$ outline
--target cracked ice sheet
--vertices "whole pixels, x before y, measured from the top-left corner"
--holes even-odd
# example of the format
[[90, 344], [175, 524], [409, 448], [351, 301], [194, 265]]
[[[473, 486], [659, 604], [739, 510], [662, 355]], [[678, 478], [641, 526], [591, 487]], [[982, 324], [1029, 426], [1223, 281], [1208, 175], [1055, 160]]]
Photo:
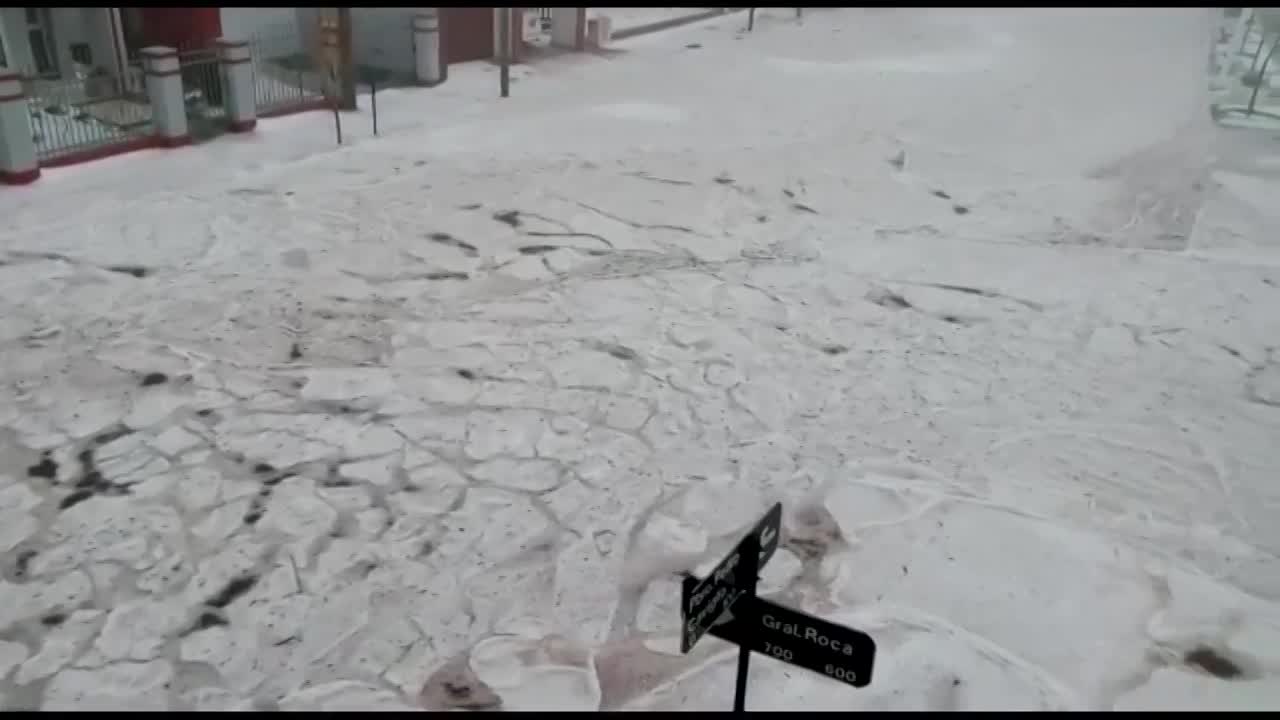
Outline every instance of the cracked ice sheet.
[[[459, 66], [445, 89], [379, 94], [381, 139], [371, 143], [358, 122], [336, 153], [323, 113], [261, 122], [256, 137], [168, 154], [140, 154], [47, 173], [38, 185], [0, 194], [0, 299], [13, 311], [0, 320], [0, 417], [2, 625], [24, 641], [1, 646], [0, 702], [28, 702], [14, 676], [43, 680], [43, 707], [373, 709], [411, 705], [433, 673], [471, 651], [470, 668], [509, 708], [724, 707], [732, 672], [712, 638], [685, 659], [669, 652], [677, 572], [710, 563], [776, 498], [801, 537], [766, 568], [764, 586], [811, 612], [870, 631], [882, 648], [874, 685], [858, 692], [761, 658], [754, 669], [752, 709], [1161, 708], [1186, 671], [1207, 708], [1228, 706], [1227, 694], [1274, 698], [1279, 495], [1275, 492], [1277, 285], [1274, 218], [1259, 203], [1276, 192], [1275, 179], [1202, 171], [1212, 140], [1200, 125], [1203, 10], [885, 11], [760, 9], [754, 33], [736, 40], [740, 15], [635, 40], [611, 63], [533, 64], [499, 119], [484, 66]], [[141, 431], [94, 450], [98, 472], [131, 491], [57, 507], [73, 494], [87, 437], [120, 422]], [[1249, 671], [1234, 685], [1182, 667], [1179, 659], [1198, 642], [1211, 645]], [[1137, 250], [1136, 239], [1187, 232], [1201, 256]], [[494, 668], [494, 635], [524, 637], [529, 654]], [[1183, 227], [1201, 190], [1213, 197], [1202, 227]], [[1132, 37], [1155, 32], [1163, 39], [1158, 61]], [[58, 469], [21, 477], [46, 448]], [[144, 279], [103, 268], [127, 262], [153, 271]], [[160, 387], [137, 386], [149, 371], [170, 375]], [[257, 581], [239, 598], [223, 592], [246, 577]], [[206, 171], [192, 176], [189, 153], [204, 153]]]

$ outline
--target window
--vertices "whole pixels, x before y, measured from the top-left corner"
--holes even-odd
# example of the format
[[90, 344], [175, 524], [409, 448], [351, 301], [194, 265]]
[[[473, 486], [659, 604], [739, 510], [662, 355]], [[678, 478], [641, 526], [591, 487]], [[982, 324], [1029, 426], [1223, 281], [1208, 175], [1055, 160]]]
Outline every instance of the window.
[[27, 28], [27, 33], [35, 74], [44, 75], [56, 74], [58, 70], [57, 62], [50, 30], [51, 26], [49, 8], [37, 8], [30, 7], [24, 8]]
[[54, 66], [45, 41], [45, 32], [41, 29], [32, 29], [27, 32], [36, 73], [42, 75], [54, 72]]
[[[4, 13], [0, 11], [0, 65], [7, 67], [9, 66], [9, 59], [7, 55], [8, 50], [7, 43], [7, 34]], [[21, 70], [21, 68], [10, 68], [12, 69]]]
[[70, 46], [70, 53], [74, 62], [87, 67], [93, 65], [91, 49], [88, 43], [75, 43]]

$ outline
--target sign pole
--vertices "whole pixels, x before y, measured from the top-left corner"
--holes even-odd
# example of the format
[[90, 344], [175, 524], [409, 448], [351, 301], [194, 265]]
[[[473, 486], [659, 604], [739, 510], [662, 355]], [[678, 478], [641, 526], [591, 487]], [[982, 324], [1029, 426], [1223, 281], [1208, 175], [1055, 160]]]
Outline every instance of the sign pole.
[[499, 8], [499, 20], [500, 24], [498, 33], [500, 48], [500, 97], [505, 98], [509, 97], [509, 69], [512, 55], [511, 48], [513, 42], [511, 36], [511, 12], [509, 7]]
[[[737, 573], [737, 584], [742, 593], [741, 597], [748, 602], [737, 605], [738, 609], [735, 613], [735, 620], [756, 596], [759, 570], [759, 560], [760, 544], [759, 537], [753, 533], [747, 537], [741, 545], [742, 556]], [[745, 643], [740, 645], [735, 686], [734, 712], [745, 712], [745, 704], [751, 649]]]

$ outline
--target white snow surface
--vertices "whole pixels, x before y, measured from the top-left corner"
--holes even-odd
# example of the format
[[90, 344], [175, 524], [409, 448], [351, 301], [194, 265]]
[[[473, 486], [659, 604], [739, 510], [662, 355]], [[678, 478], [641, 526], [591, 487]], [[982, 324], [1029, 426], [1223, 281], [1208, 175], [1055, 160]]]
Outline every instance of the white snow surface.
[[589, 17], [606, 16], [610, 18], [613, 32], [622, 31], [645, 26], [669, 20], [691, 16], [703, 13], [712, 8], [668, 7], [644, 7], [638, 8], [609, 7], [605, 8], [592, 8], [588, 10]]
[[516, 69], [511, 98], [500, 100], [490, 65], [456, 66], [442, 88], [379, 93], [380, 138], [370, 137], [367, 111], [345, 116], [340, 149], [326, 112], [260, 122], [258, 132], [179, 151], [139, 153], [50, 172], [29, 188], [0, 190], [0, 561], [0, 703], [9, 708], [80, 709], [728, 709], [733, 694], [734, 648], [708, 636], [687, 656], [676, 651], [678, 573], [716, 561], [774, 501], [784, 502], [784, 541], [761, 586], [777, 600], [872, 634], [879, 647], [873, 683], [861, 690], [757, 656], [747, 699], [749, 709], [1231, 709], [1280, 707], [1280, 484], [1279, 147], [1267, 136], [1212, 125], [1206, 59], [1220, 18], [1207, 9], [808, 9], [800, 22], [782, 8], [762, 9], [749, 36], [739, 14], [621, 43], [617, 54], [560, 58]]

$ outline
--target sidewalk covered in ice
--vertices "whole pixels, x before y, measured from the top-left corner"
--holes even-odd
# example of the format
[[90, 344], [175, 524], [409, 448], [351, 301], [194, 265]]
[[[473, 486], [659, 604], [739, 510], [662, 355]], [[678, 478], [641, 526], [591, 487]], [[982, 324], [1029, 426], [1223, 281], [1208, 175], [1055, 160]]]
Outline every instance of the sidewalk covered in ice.
[[784, 502], [784, 542], [762, 578], [762, 593], [873, 634], [880, 648], [875, 682], [861, 691], [761, 658], [752, 663], [751, 710], [1265, 708], [1280, 702], [1277, 446], [1280, 418], [1276, 144], [1212, 124], [1205, 63], [1219, 18], [1207, 9], [931, 9], [766, 10], [748, 36], [740, 14], [624, 42], [620, 53], [521, 67], [505, 101], [489, 66], [456, 67], [442, 89], [379, 93], [380, 138], [369, 137], [364, 113], [346, 116], [341, 149], [324, 112], [261, 122], [259, 136], [54, 170], [29, 188], [0, 191], [0, 653], [0, 707], [57, 709], [284, 708], [728, 709], [735, 651], [713, 638], [678, 654], [678, 573], [715, 560], [772, 501]]

